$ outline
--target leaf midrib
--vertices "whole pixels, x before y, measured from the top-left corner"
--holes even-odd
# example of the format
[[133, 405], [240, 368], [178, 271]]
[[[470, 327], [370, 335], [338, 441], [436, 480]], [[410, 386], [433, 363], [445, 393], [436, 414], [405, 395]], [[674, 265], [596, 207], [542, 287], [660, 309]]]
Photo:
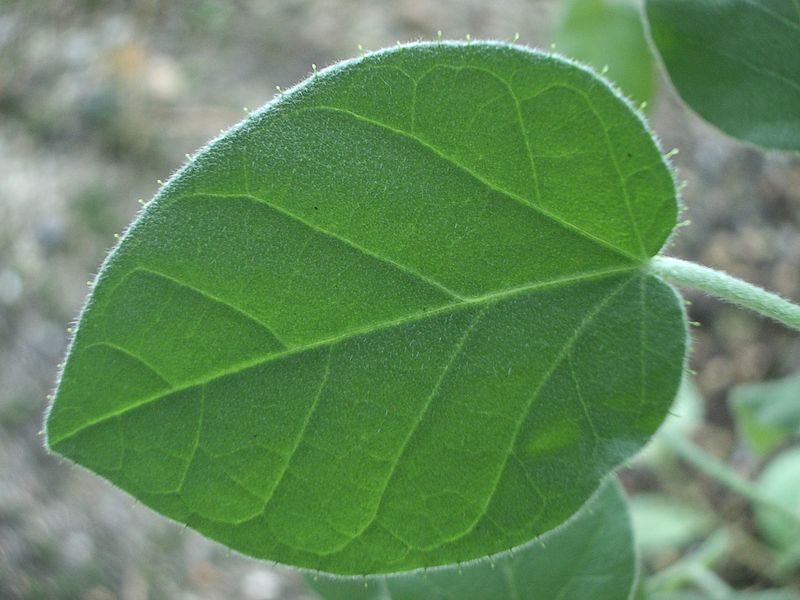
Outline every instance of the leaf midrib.
[[113, 418], [120, 416], [172, 394], [191, 389], [269, 362], [338, 343], [342, 341], [423, 320], [432, 317], [495, 302], [539, 289], [564, 286], [584, 281], [628, 273], [634, 274], [642, 271], [639, 265], [621, 267], [585, 272], [490, 293], [475, 297], [467, 298], [460, 302], [443, 306], [428, 310], [418, 311], [398, 318], [359, 328], [334, 336], [280, 352], [276, 352], [238, 363], [220, 371], [216, 371], [203, 378], [196, 379], [146, 397], [90, 420], [57, 438], [48, 440], [49, 447], [54, 447], [68, 439], [91, 427]]

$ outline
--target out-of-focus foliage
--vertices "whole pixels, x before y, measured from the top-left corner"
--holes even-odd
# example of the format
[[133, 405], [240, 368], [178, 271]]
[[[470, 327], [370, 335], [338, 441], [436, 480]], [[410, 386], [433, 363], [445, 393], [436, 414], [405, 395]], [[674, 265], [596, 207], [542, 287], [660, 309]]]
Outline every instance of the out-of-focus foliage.
[[653, 94], [655, 83], [654, 61], [646, 40], [637, 2], [630, 0], [566, 0], [563, 4], [562, 13], [555, 34], [556, 47], [558, 51], [587, 64], [600, 71], [608, 67], [607, 76], [637, 103], [649, 102]]
[[800, 5], [797, 0], [646, 0], [646, 11], [652, 39], [677, 90], [690, 107], [711, 123], [730, 135], [764, 147], [787, 150], [800, 150]]
[[784, 508], [787, 514], [762, 506], [757, 506], [755, 514], [756, 522], [763, 536], [777, 549], [782, 564], [792, 564], [800, 559], [800, 448], [792, 448], [780, 454], [767, 464], [757, 481], [760, 493], [778, 506]]
[[652, 556], [664, 551], [679, 549], [707, 534], [714, 520], [708, 512], [676, 499], [660, 494], [638, 494], [630, 499], [629, 507], [637, 536], [637, 545], [644, 556]]
[[730, 396], [730, 404], [735, 416], [738, 431], [751, 450], [760, 457], [764, 457], [790, 439], [800, 437], [800, 374], [783, 379], [764, 383], [742, 384], [733, 389]]

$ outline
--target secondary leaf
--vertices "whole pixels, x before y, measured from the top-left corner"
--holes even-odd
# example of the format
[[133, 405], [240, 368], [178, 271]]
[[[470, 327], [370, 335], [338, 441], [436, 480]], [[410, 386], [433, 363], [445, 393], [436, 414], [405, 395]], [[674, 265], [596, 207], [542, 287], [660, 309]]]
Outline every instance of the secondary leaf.
[[492, 563], [484, 561], [461, 567], [368, 580], [366, 585], [360, 580], [347, 580], [308, 576], [308, 584], [325, 600], [496, 600], [506, 598], [521, 600], [582, 600], [588, 598], [624, 599], [629, 597], [636, 578], [637, 564], [631, 527], [624, 498], [618, 483], [607, 481], [593, 499], [569, 522], [544, 538], [508, 554], [494, 558]]
[[383, 573], [464, 561], [509, 549], [561, 524], [583, 504], [607, 472], [639, 449], [662, 421], [681, 379], [686, 321], [674, 290], [642, 269], [675, 226], [674, 182], [651, 136], [637, 115], [592, 73], [550, 56], [503, 44], [419, 44], [374, 53], [321, 72], [271, 103], [207, 147], [159, 192], [105, 263], [79, 324], [47, 421], [49, 446], [97, 472], [157, 510], [245, 553], [303, 567], [345, 574]]
[[663, 60], [669, 75], [681, 97], [704, 118], [732, 136], [769, 148], [792, 150], [800, 150], [800, 0], [646, 0], [646, 12], [652, 38]]
[[772, 382], [745, 384], [739, 385], [732, 391], [730, 399], [739, 432], [747, 441], [753, 452], [763, 457], [791, 438], [800, 438], [800, 374]]
[[646, 38], [642, 21], [637, 3], [632, 0], [567, 0], [563, 5], [563, 11], [555, 33], [555, 40], [560, 52], [590, 65], [598, 70], [608, 67], [608, 76], [637, 103], [649, 101], [652, 97], [655, 80], [655, 66]]
[[785, 513], [775, 510], [769, 506], [759, 505], [755, 506], [755, 522], [765, 538], [783, 554], [783, 559], [796, 563], [800, 558], [800, 490], [800, 448], [795, 447], [779, 454], [768, 464], [758, 478], [759, 492], [777, 505], [785, 509]]
[[701, 509], [662, 494], [646, 493], [634, 495], [630, 500], [629, 509], [636, 534], [637, 546], [645, 560], [666, 552], [674, 552], [707, 535], [713, 524], [712, 516]]

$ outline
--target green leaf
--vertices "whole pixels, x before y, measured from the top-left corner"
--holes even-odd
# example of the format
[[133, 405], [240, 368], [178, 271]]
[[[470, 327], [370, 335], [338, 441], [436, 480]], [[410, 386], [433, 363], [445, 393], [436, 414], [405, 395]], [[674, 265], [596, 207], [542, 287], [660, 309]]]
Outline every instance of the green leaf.
[[790, 438], [800, 438], [800, 374], [771, 382], [738, 385], [731, 393], [730, 402], [739, 432], [756, 455], [764, 457]]
[[796, 560], [800, 559], [800, 497], [800, 448], [792, 448], [780, 454], [767, 465], [757, 480], [760, 493], [776, 505], [785, 509], [788, 514], [774, 510], [768, 505], [755, 505], [755, 520], [759, 529], [768, 541], [779, 550]]
[[633, 461], [649, 469], [672, 469], [675, 453], [670, 442], [670, 437], [688, 437], [703, 421], [704, 401], [695, 382], [689, 375], [685, 374], [668, 415], [657, 433], [642, 451], [637, 454]]
[[505, 598], [520, 600], [536, 600], [602, 598], [623, 599], [629, 597], [636, 579], [637, 563], [630, 522], [624, 497], [619, 485], [613, 480], [608, 480], [597, 493], [571, 521], [539, 541], [533, 542], [509, 554], [494, 557], [492, 562], [482, 561], [463, 566], [366, 580], [338, 579], [321, 576], [306, 576], [306, 582], [325, 600], [497, 600]]
[[788, 150], [800, 150], [800, 2], [793, 0], [646, 0], [646, 12], [652, 38], [662, 58], [667, 71], [679, 94], [690, 107], [711, 123], [730, 135], [764, 147]]
[[649, 102], [653, 94], [655, 79], [655, 66], [646, 38], [638, 6], [633, 0], [567, 0], [563, 5], [563, 11], [555, 33], [555, 40], [559, 51], [591, 66], [599, 71], [608, 66], [608, 77], [637, 103]]
[[49, 447], [106, 477], [156, 510], [246, 554], [342, 575], [393, 572], [475, 559], [517, 546], [561, 524], [587, 500], [606, 473], [638, 450], [661, 423], [680, 382], [686, 335], [681, 303], [673, 289], [645, 271], [646, 263], [675, 226], [676, 204], [672, 176], [641, 119], [593, 74], [554, 57], [504, 44], [416, 44], [371, 54], [318, 73], [215, 141], [166, 184], [107, 259], [79, 323], [48, 419]]
[[708, 534], [713, 522], [711, 516], [706, 512], [673, 498], [660, 494], [647, 493], [634, 495], [629, 502], [630, 513], [636, 534], [637, 546], [645, 559], [667, 551], [675, 551]]

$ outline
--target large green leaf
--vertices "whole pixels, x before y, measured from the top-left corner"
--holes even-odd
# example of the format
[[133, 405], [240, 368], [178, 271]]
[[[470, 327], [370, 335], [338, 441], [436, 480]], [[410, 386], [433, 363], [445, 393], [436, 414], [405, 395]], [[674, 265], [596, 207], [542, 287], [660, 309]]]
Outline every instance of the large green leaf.
[[800, 150], [800, 0], [646, 0], [646, 12], [652, 37], [671, 79], [682, 98], [704, 118], [732, 136], [770, 148]]
[[772, 382], [743, 384], [738, 386], [731, 392], [730, 403], [733, 410], [738, 430], [755, 453], [764, 457], [791, 438], [800, 438], [800, 374]]
[[555, 41], [560, 52], [586, 63], [599, 70], [608, 67], [608, 75], [622, 90], [638, 103], [650, 101], [653, 93], [655, 80], [655, 66], [646, 38], [638, 4], [635, 0], [566, 0], [563, 4], [563, 11], [555, 33]]
[[662, 421], [680, 381], [685, 342], [685, 321], [677, 294], [643, 268], [675, 226], [674, 182], [651, 136], [637, 115], [593, 74], [553, 57], [503, 44], [416, 44], [371, 54], [318, 73], [215, 141], [166, 184], [106, 261], [78, 326], [48, 419], [48, 444], [56, 451], [94, 470], [160, 512], [245, 553], [303, 567], [346, 574], [390, 572], [469, 560], [514, 547], [564, 522], [590, 496], [606, 473], [641, 447]]
[[588, 598], [598, 598], [623, 600], [629, 597], [636, 579], [637, 564], [632, 531], [624, 498], [618, 484], [609, 480], [574, 519], [539, 542], [533, 542], [511, 554], [495, 557], [492, 563], [485, 561], [422, 573], [404, 574], [366, 581], [309, 576], [306, 581], [325, 600], [500, 600], [504, 599], [527, 600], [584, 600]]

